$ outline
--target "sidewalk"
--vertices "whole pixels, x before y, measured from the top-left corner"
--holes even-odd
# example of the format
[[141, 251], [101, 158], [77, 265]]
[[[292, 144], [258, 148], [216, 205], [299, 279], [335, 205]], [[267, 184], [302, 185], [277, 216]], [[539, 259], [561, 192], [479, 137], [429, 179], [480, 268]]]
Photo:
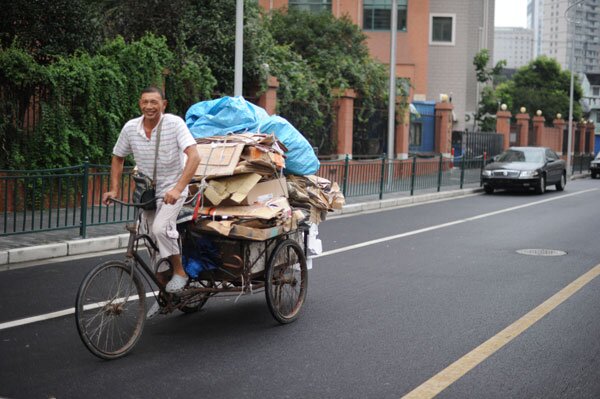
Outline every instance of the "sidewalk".
[[[94, 253], [115, 250], [126, 247], [129, 235], [125, 228], [125, 223], [87, 227], [88, 238], [83, 239], [78, 236], [79, 232], [78, 228], [7, 236], [0, 238], [0, 270], [10, 269], [20, 263]], [[342, 210], [331, 213], [329, 217], [330, 219], [340, 215], [350, 214], [408, 205], [467, 195], [483, 191], [478, 187], [436, 192], [426, 192], [411, 196], [405, 193], [388, 194], [385, 199], [379, 200], [378, 197], [350, 198]]]

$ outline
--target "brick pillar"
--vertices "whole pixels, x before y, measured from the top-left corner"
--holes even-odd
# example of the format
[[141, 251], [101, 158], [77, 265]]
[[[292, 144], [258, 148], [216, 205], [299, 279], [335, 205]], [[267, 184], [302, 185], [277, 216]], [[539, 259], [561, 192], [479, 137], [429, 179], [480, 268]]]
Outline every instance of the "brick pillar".
[[397, 121], [395, 131], [395, 151], [396, 159], [408, 159], [409, 147], [409, 140], [410, 118], [410, 113], [407, 109], [403, 115], [397, 115]]
[[528, 146], [529, 125], [530, 117], [527, 113], [520, 113], [516, 115], [516, 122], [519, 127], [519, 136], [517, 146]]
[[512, 115], [509, 111], [505, 111], [499, 110], [496, 115], [496, 131], [503, 136], [503, 149], [507, 149], [510, 145], [510, 119]]
[[452, 115], [453, 107], [452, 103], [446, 102], [441, 102], [435, 104], [435, 152], [443, 154], [446, 156], [450, 156], [451, 152], [452, 126]]
[[533, 117], [534, 140], [536, 141], [533, 143], [529, 143], [529, 145], [541, 146], [543, 145], [543, 141], [544, 123], [545, 119], [544, 117], [540, 115], [540, 116], [537, 115]]
[[566, 153], [567, 149], [562, 148], [564, 140], [564, 128], [566, 124], [565, 120], [561, 118], [558, 118], [553, 120], [553, 126], [558, 129], [559, 133], [559, 144], [560, 151], [557, 150], [558, 155], [563, 155], [563, 153]]
[[585, 152], [585, 135], [587, 127], [585, 122], [580, 122], [577, 124], [577, 128], [579, 132], [579, 153], [582, 154]]
[[258, 105], [266, 110], [269, 115], [272, 115], [276, 113], [277, 105], [277, 90], [279, 86], [279, 83], [277, 78], [273, 76], [269, 76], [267, 80], [267, 88], [265, 92], [259, 97], [258, 101]]
[[337, 140], [337, 152], [339, 159], [343, 158], [347, 154], [352, 157], [353, 133], [354, 99], [356, 98], [356, 94], [354, 90], [350, 89], [342, 90], [334, 89], [334, 96], [339, 96], [335, 103], [337, 110], [336, 122], [334, 127]]
[[594, 146], [595, 144], [595, 124], [591, 122], [588, 122], [587, 126], [587, 130], [589, 135], [589, 153], [591, 154], [595, 154]]

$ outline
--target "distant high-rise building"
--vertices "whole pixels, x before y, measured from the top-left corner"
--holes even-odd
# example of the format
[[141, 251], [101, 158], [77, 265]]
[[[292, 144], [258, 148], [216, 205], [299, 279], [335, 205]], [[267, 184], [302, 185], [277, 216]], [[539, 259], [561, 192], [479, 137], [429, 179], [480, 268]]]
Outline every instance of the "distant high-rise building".
[[543, 0], [528, 0], [527, 9], [527, 28], [533, 31], [533, 59], [541, 55], [542, 31], [542, 26], [543, 18], [541, 17]]
[[[528, 26], [531, 25], [538, 28], [540, 33], [537, 37], [534, 30], [534, 56], [535, 55], [546, 55], [557, 60], [563, 69], [571, 69], [571, 48], [573, 45], [573, 70], [579, 73], [595, 73], [600, 72], [600, 0], [586, 0], [571, 9], [568, 15], [570, 22], [566, 19], [565, 14], [568, 7], [575, 4], [579, 0], [529, 0], [528, 7]], [[540, 50], [539, 54], [535, 51], [538, 47]]]
[[527, 64], [532, 60], [533, 56], [534, 32], [530, 29], [515, 27], [496, 27], [494, 33], [494, 53], [493, 60], [494, 64], [501, 60], [507, 60], [506, 68], [518, 68]]

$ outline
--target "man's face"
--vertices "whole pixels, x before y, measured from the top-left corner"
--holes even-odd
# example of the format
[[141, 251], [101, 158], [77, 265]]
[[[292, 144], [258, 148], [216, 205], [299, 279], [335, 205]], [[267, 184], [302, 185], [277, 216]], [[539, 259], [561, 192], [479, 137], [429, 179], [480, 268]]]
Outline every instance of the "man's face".
[[153, 92], [148, 93], [143, 93], [140, 99], [139, 104], [141, 111], [145, 118], [152, 120], [159, 118], [161, 113], [163, 112], [166, 106], [166, 101], [161, 98], [160, 94]]

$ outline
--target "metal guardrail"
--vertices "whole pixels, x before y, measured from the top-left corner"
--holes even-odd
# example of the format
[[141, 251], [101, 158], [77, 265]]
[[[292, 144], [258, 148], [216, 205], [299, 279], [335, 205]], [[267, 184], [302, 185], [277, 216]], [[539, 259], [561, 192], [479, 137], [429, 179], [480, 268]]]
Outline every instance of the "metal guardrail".
[[[110, 175], [110, 166], [91, 164], [85, 161], [84, 164], [65, 168], [38, 170], [0, 170], [0, 236], [46, 231], [79, 228], [81, 237], [86, 237], [86, 230], [88, 226], [118, 223], [133, 220], [134, 214], [130, 208], [119, 205], [108, 207], [101, 204], [102, 194], [108, 190]], [[134, 184], [131, 178], [131, 168], [125, 168], [121, 183], [121, 199], [130, 200]]]
[[[134, 217], [133, 209], [122, 205], [106, 206], [101, 204], [102, 194], [108, 190], [110, 175], [110, 165], [85, 164], [65, 168], [41, 170], [0, 170], [0, 236], [65, 229], [79, 228], [81, 237], [86, 237], [87, 227], [132, 221]], [[354, 160], [347, 156], [343, 160], [322, 161], [318, 175], [338, 184], [346, 197], [378, 196], [381, 200], [385, 194], [404, 192], [411, 195], [420, 190], [440, 190], [444, 187], [462, 188], [466, 185], [479, 184], [481, 171], [486, 163], [484, 157], [469, 159], [462, 157], [447, 158], [440, 155], [429, 157], [414, 157], [403, 160], [388, 160], [384, 153], [376, 159]], [[134, 185], [131, 175], [131, 168], [125, 168], [122, 178], [121, 200], [131, 202]], [[592, 155], [573, 156], [571, 175], [588, 170]]]
[[318, 175], [332, 181], [338, 181], [345, 198], [375, 195], [382, 199], [384, 194], [406, 192], [413, 196], [415, 191], [433, 189], [441, 191], [442, 187], [453, 186], [461, 189], [466, 184], [479, 183], [481, 170], [485, 163], [483, 157], [468, 159], [461, 157], [445, 157], [438, 155], [426, 158], [413, 157], [405, 160], [388, 160], [384, 154], [377, 159], [361, 160], [353, 160], [347, 155], [344, 160], [330, 161], [322, 161]]

